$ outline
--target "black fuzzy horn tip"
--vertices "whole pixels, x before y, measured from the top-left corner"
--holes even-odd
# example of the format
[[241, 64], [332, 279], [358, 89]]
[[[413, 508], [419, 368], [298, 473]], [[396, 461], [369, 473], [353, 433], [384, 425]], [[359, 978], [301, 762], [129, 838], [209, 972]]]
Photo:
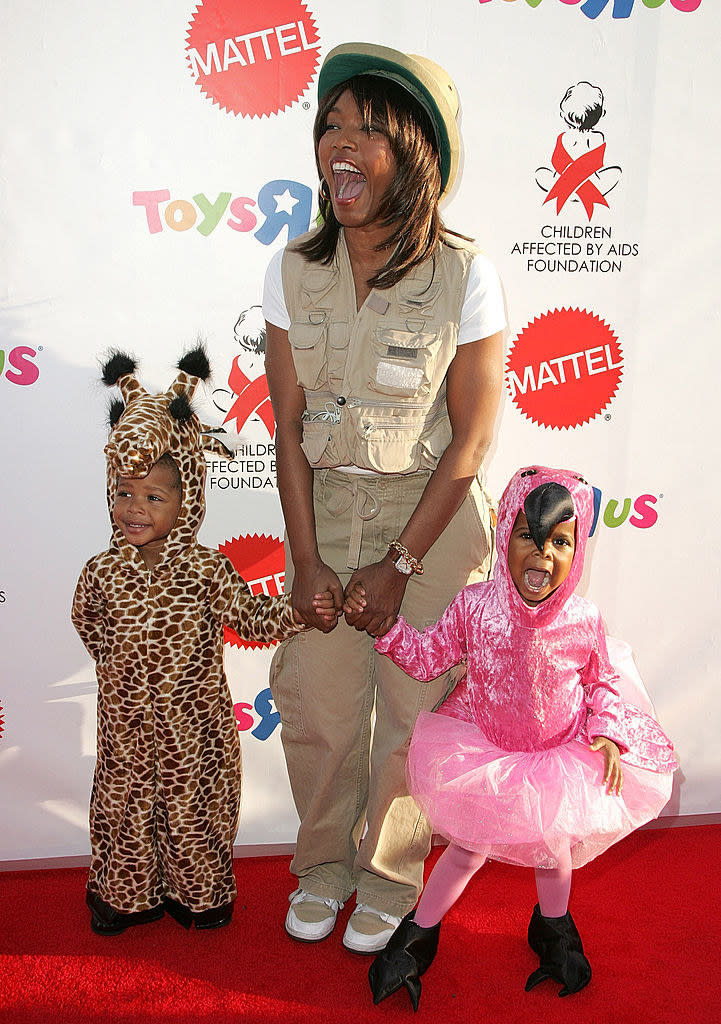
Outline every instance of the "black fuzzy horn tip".
[[109, 357], [102, 366], [102, 381], [108, 387], [114, 386], [122, 376], [135, 373], [137, 365], [136, 360], [131, 355], [115, 350], [110, 353]]
[[185, 393], [184, 392], [172, 399], [168, 406], [168, 410], [170, 414], [176, 421], [182, 422], [186, 422], [193, 416], [193, 411], [189, 401]]
[[123, 401], [119, 399], [113, 399], [108, 408], [108, 424], [111, 430], [116, 425], [125, 410], [125, 406]]
[[178, 369], [191, 375], [195, 376], [204, 381], [208, 379], [211, 373], [209, 360], [204, 346], [199, 343], [196, 347], [184, 354], [178, 364]]

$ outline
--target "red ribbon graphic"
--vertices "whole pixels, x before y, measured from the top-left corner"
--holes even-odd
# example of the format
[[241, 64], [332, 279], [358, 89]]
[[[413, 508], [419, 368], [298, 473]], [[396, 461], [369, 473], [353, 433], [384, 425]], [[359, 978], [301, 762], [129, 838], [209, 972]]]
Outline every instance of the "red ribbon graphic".
[[552, 158], [552, 164], [559, 176], [548, 193], [544, 203], [553, 199], [557, 201], [557, 215], [571, 195], [577, 194], [585, 209], [590, 221], [595, 204], [608, 207], [608, 203], [596, 186], [588, 179], [603, 167], [605, 152], [605, 143], [574, 160], [568, 155], [559, 134]]
[[227, 384], [237, 397], [227, 414], [224, 423], [236, 420], [236, 432], [240, 433], [242, 428], [253, 413], [257, 413], [265, 425], [271, 438], [274, 437], [276, 425], [270, 400], [266, 375], [262, 374], [251, 381], [240, 368], [239, 364], [240, 356], [236, 356], [232, 364]]

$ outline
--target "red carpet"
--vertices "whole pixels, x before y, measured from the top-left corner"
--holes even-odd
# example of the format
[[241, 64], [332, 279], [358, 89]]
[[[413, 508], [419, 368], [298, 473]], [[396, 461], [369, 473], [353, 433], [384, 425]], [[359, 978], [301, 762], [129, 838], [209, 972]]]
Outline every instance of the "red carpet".
[[488, 864], [444, 921], [438, 957], [424, 979], [420, 1011], [415, 1017], [404, 991], [374, 1008], [365, 979], [370, 960], [344, 952], [340, 939], [351, 905], [344, 910], [335, 933], [320, 946], [294, 943], [281, 929], [289, 892], [294, 886], [286, 858], [240, 860], [236, 864], [240, 895], [232, 925], [217, 932], [186, 932], [168, 918], [108, 939], [91, 933], [83, 900], [84, 870], [0, 873], [0, 1020], [14, 1024], [88, 1022], [194, 1024], [239, 1022], [351, 1022], [416, 1021], [510, 1024], [541, 1021], [588, 1024], [697, 1024], [721, 1020], [721, 825], [638, 832], [575, 875], [572, 909], [595, 975], [586, 990], [561, 1000], [552, 981], [524, 993], [525, 977], [537, 964], [525, 941], [525, 931], [535, 899], [532, 871]]

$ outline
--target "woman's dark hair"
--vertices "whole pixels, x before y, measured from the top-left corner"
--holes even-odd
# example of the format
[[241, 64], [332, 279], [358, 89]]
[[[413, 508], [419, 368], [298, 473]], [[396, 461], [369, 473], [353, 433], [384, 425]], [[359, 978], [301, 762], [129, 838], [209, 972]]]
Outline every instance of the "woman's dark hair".
[[[387, 137], [397, 165], [396, 176], [381, 200], [378, 211], [379, 224], [390, 229], [388, 238], [376, 247], [377, 251], [389, 250], [388, 260], [367, 283], [372, 287], [381, 289], [393, 286], [413, 268], [434, 254], [445, 230], [438, 211], [438, 202], [441, 190], [440, 160], [432, 123], [428, 114], [409, 92], [391, 80], [371, 75], [359, 75], [334, 87], [321, 100], [315, 121], [313, 134], [318, 174], [322, 177], [318, 156], [319, 142], [325, 131], [329, 113], [342, 93], [349, 90], [360, 112], [364, 128], [383, 132]], [[335, 254], [340, 228], [330, 201], [319, 192], [319, 202], [322, 224], [313, 236], [295, 248], [311, 262], [330, 263]]]

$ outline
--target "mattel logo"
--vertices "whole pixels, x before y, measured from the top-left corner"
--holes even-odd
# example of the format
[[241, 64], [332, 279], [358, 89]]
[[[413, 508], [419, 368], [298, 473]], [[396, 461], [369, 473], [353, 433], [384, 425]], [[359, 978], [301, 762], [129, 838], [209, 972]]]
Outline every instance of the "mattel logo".
[[0, 348], [0, 375], [13, 384], [27, 386], [34, 384], [39, 376], [39, 370], [33, 361], [38, 353], [43, 350], [41, 345], [37, 350], [26, 346], [18, 346], [6, 352]]
[[266, 0], [262, 3], [240, 2], [236, 0], [206, 0], [196, 10], [190, 22], [187, 38], [187, 57], [192, 74], [201, 90], [211, 101], [227, 111], [245, 116], [263, 116], [276, 113], [292, 104], [308, 87], [317, 67], [320, 42], [313, 17], [301, 0]]
[[609, 326], [597, 316], [585, 310], [563, 308], [546, 313], [532, 321], [518, 336], [508, 356], [506, 381], [512, 401], [525, 416], [540, 425], [553, 428], [573, 428], [590, 421], [607, 406], [617, 391], [623, 368], [623, 359], [619, 341]]

